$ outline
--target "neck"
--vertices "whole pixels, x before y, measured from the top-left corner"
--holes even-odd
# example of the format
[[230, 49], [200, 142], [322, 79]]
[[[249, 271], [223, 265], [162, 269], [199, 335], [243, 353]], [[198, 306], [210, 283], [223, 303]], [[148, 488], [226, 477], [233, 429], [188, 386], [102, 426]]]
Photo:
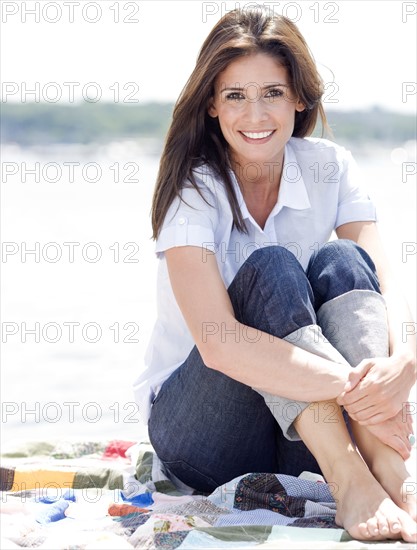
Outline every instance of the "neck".
[[275, 204], [278, 194], [282, 172], [284, 156], [283, 151], [279, 158], [273, 161], [259, 162], [248, 162], [243, 159], [235, 160], [232, 159], [231, 165], [235, 174], [245, 201], [255, 201], [258, 206], [265, 205]]
[[232, 162], [232, 168], [236, 175], [244, 200], [249, 211], [260, 227], [263, 229], [270, 213], [277, 203], [283, 164], [283, 153], [280, 161], [276, 160], [272, 162], [257, 163], [253, 162]]

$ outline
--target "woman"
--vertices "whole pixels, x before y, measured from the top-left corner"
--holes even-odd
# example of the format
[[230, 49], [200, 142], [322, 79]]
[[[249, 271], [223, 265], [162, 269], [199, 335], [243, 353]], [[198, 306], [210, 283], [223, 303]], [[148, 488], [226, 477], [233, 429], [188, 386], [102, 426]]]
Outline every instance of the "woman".
[[[220, 20], [204, 42], [194, 70], [177, 103], [163, 153], [153, 203], [153, 227], [160, 264], [158, 278], [158, 318], [147, 354], [148, 369], [137, 381], [136, 392], [148, 420], [150, 440], [173, 481], [207, 494], [223, 483], [247, 472], [277, 472], [298, 475], [304, 470], [319, 472], [336, 488], [337, 522], [358, 539], [403, 538], [409, 542], [416, 539], [415, 502], [404, 461], [410, 454], [411, 423], [403, 421], [404, 406], [415, 378], [414, 342], [401, 340], [401, 323], [410, 319], [406, 304], [397, 293], [380, 244], [373, 204], [358, 183], [354, 163], [349, 153], [327, 140], [309, 138], [319, 117], [326, 124], [321, 98], [324, 89], [308, 47], [296, 26], [289, 20], [260, 9], [231, 11]], [[335, 229], [338, 240], [327, 242]], [[360, 452], [352, 445], [351, 432]]]

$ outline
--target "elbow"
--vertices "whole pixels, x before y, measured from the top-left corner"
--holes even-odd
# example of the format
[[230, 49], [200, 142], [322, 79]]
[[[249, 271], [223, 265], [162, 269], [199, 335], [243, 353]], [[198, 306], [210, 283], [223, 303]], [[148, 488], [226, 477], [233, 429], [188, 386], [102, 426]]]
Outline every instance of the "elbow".
[[209, 345], [205, 344], [203, 348], [199, 350], [204, 364], [209, 368], [220, 372], [224, 372], [225, 366], [227, 363], [227, 357], [224, 356], [228, 354], [224, 351], [224, 343], [214, 342]]
[[209, 368], [218, 371], [222, 372], [222, 361], [218, 352], [214, 349], [209, 349], [211, 350], [206, 349], [201, 355], [204, 365]]
[[[231, 365], [235, 363], [236, 355], [239, 354], [239, 349], [236, 345], [240, 340], [240, 322], [239, 324], [234, 317], [221, 323], [213, 324], [214, 328], [210, 327], [211, 332], [203, 333], [198, 346], [204, 364], [209, 368], [226, 374], [230, 369]], [[228, 334], [231, 337], [227, 338]]]

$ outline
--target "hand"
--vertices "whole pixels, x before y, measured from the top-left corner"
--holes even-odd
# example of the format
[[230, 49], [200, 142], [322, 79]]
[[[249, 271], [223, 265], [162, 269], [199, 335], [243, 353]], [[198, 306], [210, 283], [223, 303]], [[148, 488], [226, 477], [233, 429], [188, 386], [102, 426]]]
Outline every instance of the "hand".
[[408, 400], [410, 390], [415, 380], [414, 368], [411, 362], [396, 356], [366, 359], [351, 371], [344, 391], [337, 399], [338, 404], [344, 407], [351, 418], [357, 421], [362, 425], [374, 425], [385, 421], [397, 414]]
[[402, 410], [393, 417], [381, 423], [364, 426], [367, 430], [385, 444], [391, 447], [400, 454], [404, 461], [410, 457], [411, 445], [409, 439], [408, 440], [409, 435], [414, 433], [413, 430], [411, 415]]

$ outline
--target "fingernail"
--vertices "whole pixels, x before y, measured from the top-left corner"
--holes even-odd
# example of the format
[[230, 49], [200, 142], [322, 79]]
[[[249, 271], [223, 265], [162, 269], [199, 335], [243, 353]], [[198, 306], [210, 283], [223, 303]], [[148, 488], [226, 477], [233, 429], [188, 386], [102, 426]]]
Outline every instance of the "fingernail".
[[393, 529], [395, 530], [400, 529], [400, 524], [398, 523], [394, 523], [392, 526]]

